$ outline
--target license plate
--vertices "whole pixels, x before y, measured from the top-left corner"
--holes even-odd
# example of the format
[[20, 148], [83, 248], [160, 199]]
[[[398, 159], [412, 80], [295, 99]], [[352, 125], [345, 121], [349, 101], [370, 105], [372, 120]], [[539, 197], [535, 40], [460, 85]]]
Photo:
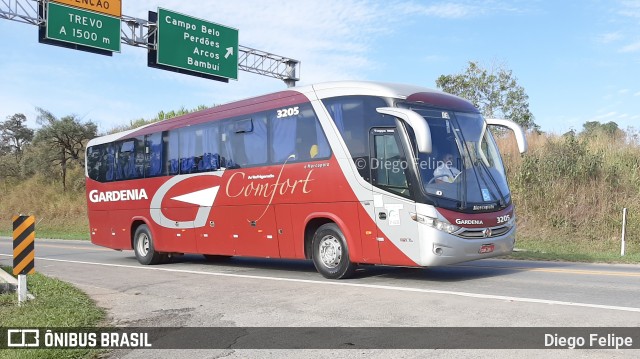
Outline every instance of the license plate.
[[479, 254], [484, 254], [493, 252], [495, 248], [494, 244], [486, 244], [482, 245], [479, 251]]

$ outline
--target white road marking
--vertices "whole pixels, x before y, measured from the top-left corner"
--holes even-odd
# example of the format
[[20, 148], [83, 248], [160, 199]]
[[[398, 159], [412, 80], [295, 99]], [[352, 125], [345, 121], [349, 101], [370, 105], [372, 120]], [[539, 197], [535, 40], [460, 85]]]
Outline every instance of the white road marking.
[[[89, 265], [93, 265], [142, 270], [147, 270], [194, 274], [249, 279], [253, 279], [323, 285], [340, 286], [375, 289], [432, 294], [448, 295], [473, 298], [529, 303], [556, 305], [611, 310], [640, 313], [640, 308], [633, 307], [615, 306], [585, 303], [560, 301], [521, 297], [517, 297], [485, 294], [431, 289], [430, 289], [357, 283], [341, 281], [312, 280], [252, 275], [225, 273], [190, 270], [145, 266], [138, 266], [90, 262], [36, 257], [36, 260]], [[10, 255], [0, 254], [0, 256], [13, 257]]]

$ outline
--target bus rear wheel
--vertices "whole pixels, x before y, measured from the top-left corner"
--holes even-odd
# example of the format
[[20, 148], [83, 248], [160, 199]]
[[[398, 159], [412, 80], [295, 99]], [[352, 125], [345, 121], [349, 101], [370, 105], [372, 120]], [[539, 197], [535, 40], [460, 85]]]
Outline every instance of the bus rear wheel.
[[134, 234], [133, 246], [136, 257], [139, 262], [144, 265], [153, 265], [165, 261], [166, 256], [156, 251], [155, 250], [152, 236], [148, 226], [143, 224], [143, 225], [138, 226]]
[[315, 233], [313, 239], [313, 262], [318, 272], [326, 278], [331, 279], [340, 279], [347, 278], [355, 272], [356, 265], [349, 260], [349, 253], [345, 238], [339, 227], [333, 223], [328, 223], [319, 227]]

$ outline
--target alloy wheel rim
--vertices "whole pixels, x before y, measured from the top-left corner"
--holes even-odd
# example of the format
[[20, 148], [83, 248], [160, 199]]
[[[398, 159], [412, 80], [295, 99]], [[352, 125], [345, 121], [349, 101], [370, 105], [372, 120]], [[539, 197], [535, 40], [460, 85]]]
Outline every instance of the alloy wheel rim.
[[321, 239], [319, 250], [320, 259], [324, 266], [332, 269], [338, 266], [342, 258], [342, 247], [340, 241], [336, 237], [331, 235], [327, 235]]
[[138, 240], [138, 252], [143, 256], [147, 256], [148, 253], [150, 248], [150, 240], [148, 235], [144, 233], [143, 233], [139, 235]]

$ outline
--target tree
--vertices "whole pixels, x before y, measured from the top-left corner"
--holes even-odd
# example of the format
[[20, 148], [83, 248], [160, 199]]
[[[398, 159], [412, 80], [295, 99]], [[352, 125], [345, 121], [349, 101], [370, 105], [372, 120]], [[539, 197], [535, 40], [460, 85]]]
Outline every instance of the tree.
[[[131, 120], [128, 125], [123, 125], [115, 127], [108, 131], [107, 130], [107, 134], [111, 134], [128, 130], [133, 129], [153, 123], [169, 119], [186, 114], [210, 108], [209, 106], [203, 105], [199, 105], [198, 107], [191, 109], [187, 109], [183, 106], [177, 111], [173, 110], [166, 113], [163, 111], [158, 112], [157, 116], [153, 118], [148, 119], [140, 118], [135, 120]], [[215, 108], [215, 105], [211, 106]]]
[[613, 139], [625, 136], [625, 132], [619, 128], [617, 123], [612, 121], [605, 124], [603, 124], [598, 121], [588, 121], [583, 124], [583, 129], [580, 134], [581, 136], [588, 137], [594, 137], [599, 135], [608, 137]]
[[512, 71], [501, 65], [494, 66], [490, 69], [484, 68], [474, 61], [470, 61], [464, 73], [452, 75], [441, 75], [436, 82], [437, 87], [444, 91], [467, 99], [477, 107], [486, 118], [504, 118], [512, 120], [526, 129], [533, 129], [538, 130], [539, 126], [535, 124], [533, 115], [529, 109], [528, 96], [523, 87], [517, 84], [517, 79], [512, 75]]
[[37, 121], [42, 127], [35, 133], [34, 144], [38, 145], [43, 144], [47, 145], [51, 150], [50, 154], [52, 162], [60, 165], [62, 178], [63, 190], [66, 191], [66, 181], [67, 167], [70, 163], [84, 167], [84, 152], [86, 142], [97, 135], [97, 125], [90, 121], [83, 123], [74, 115], [70, 115], [59, 119], [49, 112], [40, 108], [36, 108], [39, 113]]
[[15, 157], [16, 164], [20, 162], [25, 146], [33, 140], [34, 134], [34, 130], [27, 127], [25, 125], [27, 119], [25, 115], [19, 113], [12, 116], [8, 116], [6, 121], [0, 123], [0, 152], [3, 154], [12, 153]]

